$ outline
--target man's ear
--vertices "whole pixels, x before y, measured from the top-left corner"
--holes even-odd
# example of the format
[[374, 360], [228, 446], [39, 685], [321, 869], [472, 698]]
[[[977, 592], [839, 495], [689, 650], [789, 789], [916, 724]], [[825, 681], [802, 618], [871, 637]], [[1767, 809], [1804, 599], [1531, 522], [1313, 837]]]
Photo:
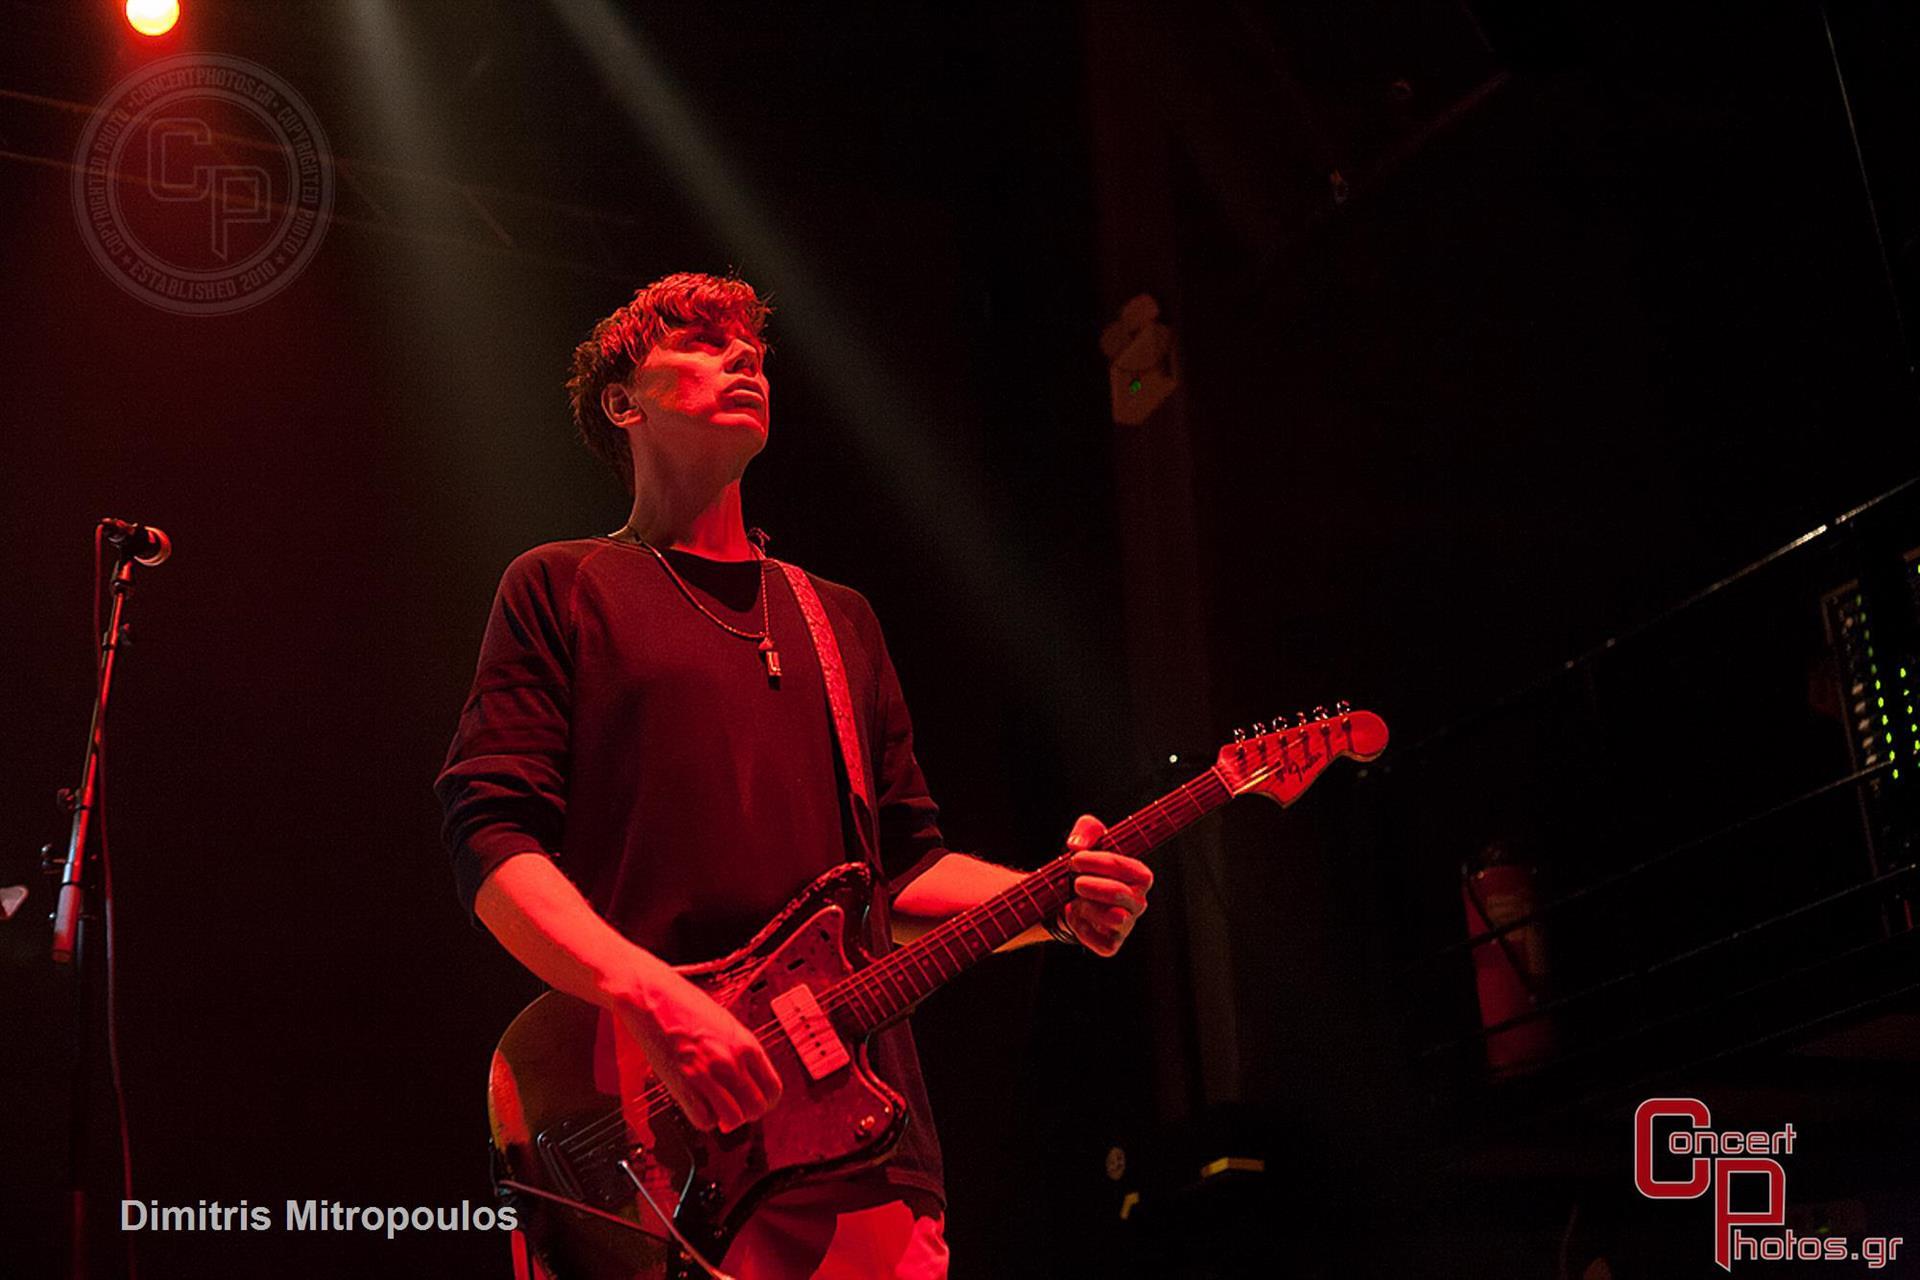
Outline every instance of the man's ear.
[[600, 395], [603, 412], [613, 425], [628, 430], [643, 423], [645, 416], [631, 390], [623, 383], [615, 382], [605, 387]]

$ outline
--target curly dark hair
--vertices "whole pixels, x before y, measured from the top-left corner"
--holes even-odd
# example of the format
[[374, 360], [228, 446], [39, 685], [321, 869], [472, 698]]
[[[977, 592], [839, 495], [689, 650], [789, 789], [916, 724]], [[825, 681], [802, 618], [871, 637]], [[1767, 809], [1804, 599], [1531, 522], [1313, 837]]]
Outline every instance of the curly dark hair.
[[574, 351], [566, 387], [575, 429], [585, 446], [612, 469], [630, 493], [635, 489], [630, 448], [625, 432], [610, 422], [601, 403], [604, 388], [627, 380], [652, 347], [670, 333], [698, 324], [742, 330], [759, 340], [771, 309], [745, 281], [697, 273], [674, 273], [639, 288], [629, 302], [598, 322]]

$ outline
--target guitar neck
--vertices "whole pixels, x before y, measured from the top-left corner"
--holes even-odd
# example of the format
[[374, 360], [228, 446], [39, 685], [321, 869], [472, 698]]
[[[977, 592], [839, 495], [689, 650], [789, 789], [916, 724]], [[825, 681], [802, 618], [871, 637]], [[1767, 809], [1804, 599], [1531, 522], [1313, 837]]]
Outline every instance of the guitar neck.
[[[1016, 936], [1053, 919], [1073, 896], [1070, 854], [1064, 854], [997, 895], [939, 924], [907, 945], [900, 946], [835, 986], [827, 998], [850, 1013], [862, 1034], [869, 1034], [906, 1014], [931, 993]], [[1109, 828], [1101, 844], [1107, 848], [1139, 859], [1202, 817], [1225, 804], [1234, 794], [1216, 768], [1212, 768]]]

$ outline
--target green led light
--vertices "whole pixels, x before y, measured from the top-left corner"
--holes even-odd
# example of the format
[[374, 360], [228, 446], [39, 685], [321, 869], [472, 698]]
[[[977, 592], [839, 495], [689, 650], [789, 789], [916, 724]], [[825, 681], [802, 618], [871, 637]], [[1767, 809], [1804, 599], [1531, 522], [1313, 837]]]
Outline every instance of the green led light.
[[1878, 679], [1873, 680], [1873, 686], [1876, 691], [1882, 688], [1882, 682]]
[[1142, 388], [1142, 380], [1138, 378], [1133, 378], [1128, 385], [1128, 391], [1131, 393], [1138, 393]]
[[1876, 699], [1876, 703], [1877, 707], [1884, 708], [1885, 706], [1885, 699], [1883, 696]]

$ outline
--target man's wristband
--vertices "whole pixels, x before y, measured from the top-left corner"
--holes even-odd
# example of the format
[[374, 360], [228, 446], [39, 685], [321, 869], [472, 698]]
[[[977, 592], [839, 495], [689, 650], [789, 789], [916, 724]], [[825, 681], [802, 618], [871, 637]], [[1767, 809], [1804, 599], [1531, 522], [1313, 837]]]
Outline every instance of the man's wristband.
[[1059, 912], [1047, 920], [1045, 928], [1053, 940], [1072, 946], [1080, 946], [1080, 940], [1066, 922], [1066, 909], [1064, 905]]

